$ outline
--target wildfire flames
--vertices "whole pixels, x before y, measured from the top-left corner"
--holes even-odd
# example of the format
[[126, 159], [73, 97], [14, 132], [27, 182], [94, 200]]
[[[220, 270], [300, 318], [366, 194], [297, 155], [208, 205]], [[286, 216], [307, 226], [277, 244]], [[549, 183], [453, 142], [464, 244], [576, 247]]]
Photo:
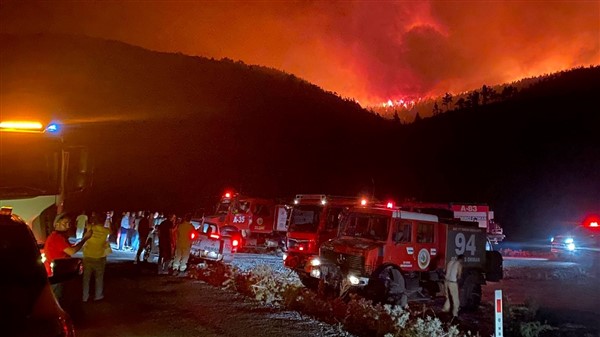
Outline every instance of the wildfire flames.
[[260, 64], [292, 73], [339, 95], [356, 99], [363, 106], [409, 107], [415, 102], [405, 97], [422, 97], [442, 95], [446, 92], [456, 93], [480, 87], [484, 84], [494, 85], [580, 66], [600, 65], [600, 1], [520, 1], [474, 2], [436, 1], [382, 2], [173, 2], [85, 2], [12, 2], [4, 4], [0, 16], [2, 33], [37, 33], [41, 32], [81, 34], [118, 40], [155, 50], [238, 60], [251, 64]]

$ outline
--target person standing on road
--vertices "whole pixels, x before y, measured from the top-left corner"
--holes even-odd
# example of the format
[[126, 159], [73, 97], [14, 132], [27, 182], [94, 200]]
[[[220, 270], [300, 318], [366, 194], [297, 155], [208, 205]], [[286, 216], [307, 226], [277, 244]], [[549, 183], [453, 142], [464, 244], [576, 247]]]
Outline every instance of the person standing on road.
[[129, 212], [124, 213], [120, 223], [121, 225], [118, 240], [118, 250], [122, 250], [125, 249], [128, 243], [127, 241], [130, 224], [129, 220], [130, 214]]
[[85, 212], [86, 211], [82, 211], [80, 215], [76, 218], [76, 238], [80, 240], [83, 236], [86, 227], [88, 223], [88, 217]]
[[138, 225], [139, 239], [139, 243], [134, 264], [138, 263], [140, 260], [140, 256], [146, 245], [146, 242], [151, 230], [151, 212], [147, 211], [143, 215], [143, 216], [140, 220]]
[[104, 298], [103, 285], [104, 274], [107, 256], [112, 252], [109, 242], [110, 228], [105, 225], [105, 215], [93, 218], [88, 230], [93, 233], [91, 237], [85, 244], [83, 248], [83, 265], [84, 269], [83, 276], [83, 301], [87, 303], [89, 296], [89, 290], [91, 275], [94, 274], [95, 278], [95, 295], [94, 300], [97, 301]]
[[159, 249], [158, 272], [159, 275], [168, 275], [169, 264], [172, 258], [173, 254], [172, 249], [173, 231], [177, 215], [173, 214], [166, 219], [167, 220], [162, 221], [158, 227], [159, 233]]
[[[54, 230], [45, 241], [44, 247], [45, 265], [49, 276], [52, 272], [51, 266], [55, 259], [68, 258], [78, 252], [92, 235], [92, 231], [86, 232], [78, 243], [71, 245], [68, 240], [71, 219], [64, 214], [61, 214], [56, 217], [54, 224]], [[58, 283], [52, 285], [56, 297], [60, 300], [62, 297], [62, 283]]]
[[452, 306], [452, 313], [453, 317], [458, 317], [458, 312], [460, 305], [458, 282], [461, 278], [462, 274], [462, 266], [464, 259], [464, 255], [461, 254], [456, 257], [451, 259], [447, 265], [445, 277], [446, 300], [442, 310], [444, 312], [449, 312]]
[[192, 242], [192, 238], [191, 236], [195, 229], [191, 222], [191, 214], [187, 213], [184, 217], [183, 222], [178, 225], [176, 235], [175, 253], [175, 257], [173, 265], [173, 271], [174, 275], [178, 274], [179, 272], [184, 273], [186, 270], [191, 248]]

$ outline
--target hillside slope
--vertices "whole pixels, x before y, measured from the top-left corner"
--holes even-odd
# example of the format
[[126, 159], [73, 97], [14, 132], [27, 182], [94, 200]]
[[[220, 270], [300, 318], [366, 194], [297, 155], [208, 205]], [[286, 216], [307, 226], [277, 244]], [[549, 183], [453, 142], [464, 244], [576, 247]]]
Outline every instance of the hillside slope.
[[23, 36], [1, 35], [0, 87], [2, 119], [33, 114], [67, 121], [67, 141], [90, 145], [96, 158], [96, 176], [87, 208], [187, 210], [208, 208], [226, 186], [252, 194], [290, 198], [297, 193], [374, 194], [381, 199], [414, 198], [425, 201], [487, 202], [491, 205], [510, 236], [545, 235], [554, 224], [600, 208], [600, 138], [597, 130], [600, 124], [596, 97], [600, 89], [599, 67], [579, 69], [546, 78], [507, 101], [447, 113], [409, 125], [397, 125], [369, 113], [353, 102], [346, 101], [292, 75], [266, 68], [230, 61], [155, 52], [117, 42], [76, 36]]

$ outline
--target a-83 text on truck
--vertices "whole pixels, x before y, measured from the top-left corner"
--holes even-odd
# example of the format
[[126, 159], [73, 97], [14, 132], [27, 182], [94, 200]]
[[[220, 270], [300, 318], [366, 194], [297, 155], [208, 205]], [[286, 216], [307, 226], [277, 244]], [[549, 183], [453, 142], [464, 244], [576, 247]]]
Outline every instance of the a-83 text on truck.
[[385, 205], [369, 205], [353, 207], [343, 218], [338, 237], [321, 245], [319, 257], [309, 262], [312, 267], [310, 275], [320, 279], [323, 284], [343, 295], [352, 290], [360, 292], [364, 295], [377, 301], [390, 302], [390, 284], [394, 284], [394, 293], [399, 291], [412, 299], [425, 299], [433, 297], [442, 289], [445, 267], [450, 259], [461, 255], [465, 255], [462, 277], [459, 281], [461, 307], [475, 309], [481, 301], [481, 286], [490, 281], [499, 281], [502, 277], [502, 256], [497, 252], [491, 251], [486, 236], [486, 228], [479, 228], [476, 223], [453, 220], [441, 222], [436, 215], [405, 211], [389, 203]]

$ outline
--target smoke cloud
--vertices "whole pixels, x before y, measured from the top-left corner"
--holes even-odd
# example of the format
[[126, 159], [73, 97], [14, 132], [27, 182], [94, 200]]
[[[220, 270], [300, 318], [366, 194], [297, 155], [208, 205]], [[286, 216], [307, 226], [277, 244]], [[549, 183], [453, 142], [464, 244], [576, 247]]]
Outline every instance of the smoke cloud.
[[576, 67], [600, 64], [600, 1], [497, 1], [493, 2], [459, 1], [388, 1], [246, 2], [87, 2], [4, 2], [1, 8], [2, 33], [59, 33], [80, 34], [122, 41], [154, 50], [218, 58], [226, 57], [252, 64], [261, 64], [289, 72], [345, 97], [355, 98], [363, 105], [372, 105], [392, 99], [411, 98], [473, 89], [485, 84], [491, 85]]

